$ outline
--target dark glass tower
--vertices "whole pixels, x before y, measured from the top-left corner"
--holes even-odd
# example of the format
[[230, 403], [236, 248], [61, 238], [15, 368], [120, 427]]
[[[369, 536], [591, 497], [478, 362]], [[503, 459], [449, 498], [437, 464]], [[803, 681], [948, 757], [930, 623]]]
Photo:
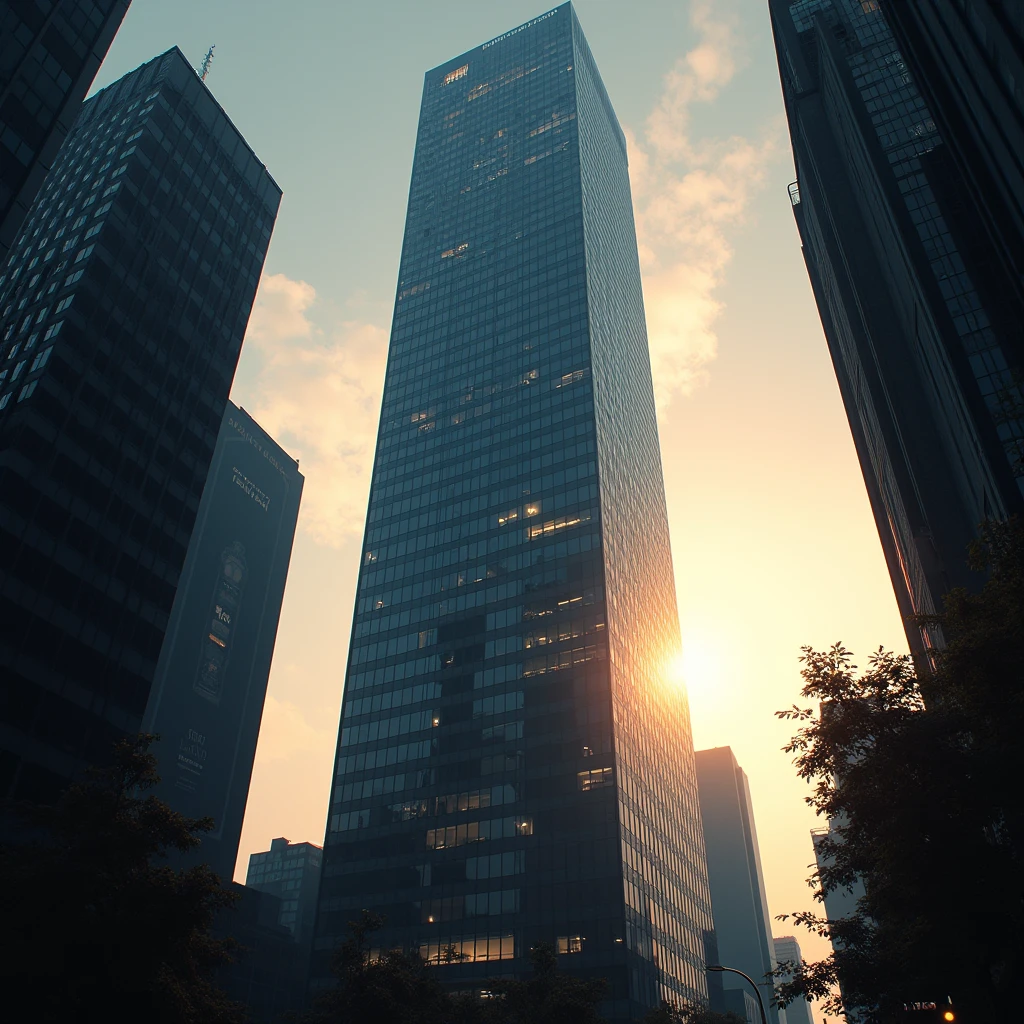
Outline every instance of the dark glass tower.
[[[1005, 517], [1024, 508], [1024, 402], [1021, 390], [1022, 337], [1009, 294], [997, 284], [957, 165], [903, 61], [877, 0], [769, 0], [798, 179], [790, 190], [808, 269], [900, 609], [905, 617], [941, 609], [941, 595], [953, 586], [978, 586], [966, 567], [966, 550], [981, 519]], [[908, 642], [919, 652], [940, 639], [907, 623]]]
[[[706, 1000], [703, 958], [710, 908], [685, 693], [665, 684], [664, 661], [678, 649], [678, 620], [624, 138], [571, 5], [565, 4], [426, 73], [326, 839], [313, 984], [327, 984], [328, 956], [359, 907], [376, 906], [389, 920], [380, 941], [415, 948], [455, 986], [470, 987], [495, 973], [523, 972], [530, 945], [547, 940], [563, 952], [565, 969], [610, 980], [609, 1016], [624, 1021], [664, 997]], [[458, 962], [438, 966], [450, 944]]]
[[161, 737], [154, 747], [162, 780], [154, 792], [187, 817], [213, 817], [214, 829], [204, 835], [201, 847], [187, 855], [188, 861], [208, 863], [224, 880], [233, 876], [280, 617], [303, 484], [298, 465], [245, 410], [228, 401], [174, 602], [142, 728]]
[[126, 13], [131, 0], [0, 0], [0, 264], [2, 268], [32, 203], [77, 114], [88, 89]]
[[909, 70], [933, 116], [964, 184], [957, 195], [969, 209], [976, 260], [985, 268], [978, 282], [989, 290], [989, 301], [999, 301], [1012, 331], [1024, 322], [1024, 5], [1017, 0], [995, 0], [967, 3], [962, 0], [883, 0], [882, 9]]
[[173, 48], [88, 100], [61, 151], [0, 278], [0, 793], [49, 800], [85, 763], [104, 760], [113, 740], [140, 727], [280, 198], [280, 191], [179, 51]]

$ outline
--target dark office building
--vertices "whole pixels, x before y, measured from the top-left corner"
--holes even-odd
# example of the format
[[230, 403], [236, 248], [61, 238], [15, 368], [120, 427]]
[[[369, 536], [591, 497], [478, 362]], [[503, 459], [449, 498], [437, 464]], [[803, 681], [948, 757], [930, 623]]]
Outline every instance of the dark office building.
[[[772, 920], [768, 908], [748, 779], [729, 746], [696, 751], [695, 757], [700, 809], [707, 854], [707, 867], [719, 963], [745, 972], [759, 985], [770, 1024], [779, 1024], [779, 1009], [772, 1005], [773, 985], [765, 978], [776, 966], [771, 930]], [[755, 1006], [747, 984], [736, 974], [723, 974], [722, 978], [725, 994], [724, 1009], [746, 1017]]]
[[282, 900], [275, 895], [229, 881], [226, 888], [238, 897], [234, 905], [220, 912], [211, 929], [211, 934], [217, 939], [230, 938], [238, 944], [232, 954], [233, 961], [218, 968], [211, 980], [231, 1000], [241, 1003], [247, 1010], [245, 1018], [251, 1024], [281, 1024], [284, 1015], [301, 1011], [305, 1005], [308, 951], [297, 943], [290, 930], [280, 923]]
[[[523, 972], [530, 946], [542, 941], [556, 945], [566, 971], [609, 980], [608, 1017], [621, 1022], [664, 997], [706, 1000], [702, 944], [711, 919], [685, 693], [666, 685], [661, 667], [679, 643], [673, 574], [624, 139], [572, 6], [567, 3], [426, 73], [331, 800], [314, 958], [314, 984], [328, 984], [327, 959], [359, 907], [377, 907], [389, 920], [381, 941], [419, 950], [447, 984], [469, 989], [491, 975]], [[440, 965], [450, 944], [461, 959]]]
[[213, 817], [214, 828], [187, 858], [209, 864], [225, 880], [233, 876], [284, 593], [303, 482], [297, 463], [243, 410], [228, 402], [175, 598], [142, 728], [161, 737], [154, 748], [162, 781], [155, 792], [188, 817]]
[[298, 943], [308, 950], [312, 941], [322, 861], [322, 848], [310, 843], [291, 843], [285, 838], [272, 839], [271, 850], [250, 855], [245, 886], [279, 897], [281, 904], [278, 923], [287, 928]]
[[1005, 319], [1000, 332], [1019, 339], [1024, 318], [1024, 5], [1018, 0], [989, 0], [985, 3], [950, 0], [883, 0], [882, 9], [910, 73], [928, 106], [963, 184], [956, 195], [975, 224], [963, 241], [973, 246], [972, 257], [984, 271], [978, 275], [978, 286], [987, 289], [986, 299]]
[[[1024, 478], [1024, 401], [1020, 390], [1021, 334], [1011, 295], [994, 281], [992, 252], [985, 250], [957, 162], [907, 68], [876, 0], [769, 0], [798, 179], [790, 190], [808, 269], [900, 609], [904, 616], [940, 610], [942, 594], [955, 585], [978, 585], [966, 568], [966, 549], [981, 519], [1004, 517], [1021, 509]], [[908, 640], [917, 651], [939, 640], [908, 624]]]
[[32, 203], [80, 109], [88, 89], [126, 13], [130, 0], [0, 0], [0, 269], [4, 264]]
[[0, 279], [0, 794], [50, 800], [85, 764], [106, 759], [113, 740], [138, 731], [145, 709], [280, 198], [279, 189], [177, 49], [172, 49], [89, 99], [65, 142]]

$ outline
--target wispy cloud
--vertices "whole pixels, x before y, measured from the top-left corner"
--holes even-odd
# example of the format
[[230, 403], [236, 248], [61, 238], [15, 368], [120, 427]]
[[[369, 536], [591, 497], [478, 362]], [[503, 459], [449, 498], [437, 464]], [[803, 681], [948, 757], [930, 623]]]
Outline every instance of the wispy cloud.
[[299, 707], [293, 703], [277, 699], [269, 694], [265, 702], [259, 737], [259, 761], [264, 762], [287, 760], [297, 754], [313, 754], [320, 757], [332, 749], [336, 734], [334, 716], [326, 715], [322, 728], [318, 728], [309, 722]]
[[659, 406], [666, 407], [677, 395], [686, 395], [706, 379], [708, 365], [717, 355], [716, 321], [724, 308], [717, 294], [733, 253], [731, 233], [746, 221], [751, 200], [764, 182], [767, 166], [779, 147], [781, 124], [772, 124], [759, 138], [703, 136], [693, 130], [692, 115], [698, 104], [713, 104], [745, 62], [743, 43], [737, 33], [738, 19], [707, 0], [693, 0], [689, 21], [699, 41], [666, 75], [662, 96], [647, 120], [640, 138], [628, 131], [632, 183], [656, 394]]
[[320, 543], [337, 546], [361, 534], [375, 441], [387, 346], [386, 330], [373, 323], [342, 319], [325, 327], [319, 320], [330, 315], [318, 306], [316, 292], [312, 285], [277, 274], [263, 277], [247, 332], [244, 352], [251, 371], [243, 394], [234, 395], [275, 439], [298, 460], [306, 478], [299, 526]]

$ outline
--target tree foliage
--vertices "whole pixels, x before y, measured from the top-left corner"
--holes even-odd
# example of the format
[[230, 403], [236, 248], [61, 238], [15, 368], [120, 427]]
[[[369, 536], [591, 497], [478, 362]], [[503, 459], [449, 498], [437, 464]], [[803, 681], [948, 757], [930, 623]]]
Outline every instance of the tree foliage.
[[731, 1012], [721, 1013], [702, 1007], [685, 1004], [679, 1005], [663, 1001], [660, 1007], [652, 1010], [644, 1017], [642, 1024], [746, 1024], [746, 1020]]
[[[529, 955], [533, 973], [525, 979], [499, 978], [482, 981], [477, 992], [451, 993], [443, 987], [439, 968], [426, 966], [417, 954], [400, 949], [382, 950], [373, 948], [374, 934], [384, 923], [384, 918], [364, 910], [358, 920], [349, 923], [349, 934], [334, 956], [333, 971], [338, 985], [322, 995], [306, 1019], [309, 1024], [354, 1024], [372, 1020], [376, 1024], [570, 1024], [603, 1024], [597, 1010], [606, 988], [604, 981], [583, 979], [560, 971], [553, 947], [545, 945], [534, 946]], [[447, 953], [450, 964], [458, 961], [459, 955], [452, 949]], [[488, 996], [480, 999], [480, 989]]]
[[[809, 880], [818, 899], [863, 883], [856, 913], [837, 921], [810, 912], [791, 916], [799, 923], [834, 942], [834, 954], [817, 963], [780, 966], [779, 975], [792, 968], [795, 977], [778, 987], [783, 1003], [800, 994], [825, 1001], [825, 1012], [839, 1014], [844, 999], [848, 1014], [873, 1023], [901, 1019], [903, 1002], [954, 999], [960, 1021], [988, 1021], [1009, 1010], [1014, 987], [1024, 973], [1024, 839], [1019, 754], [1024, 718], [1024, 528], [1013, 522], [986, 525], [972, 553], [972, 565], [991, 574], [978, 594], [956, 589], [946, 597], [942, 614], [920, 620], [946, 641], [925, 664], [879, 649], [861, 674], [841, 643], [824, 652], [803, 648], [803, 695], [821, 707], [794, 707], [778, 715], [800, 724], [786, 751], [794, 754], [798, 775], [814, 786], [808, 803], [832, 824], [829, 835], [818, 840], [826, 862]], [[831, 994], [841, 982], [843, 1001]]]
[[83, 782], [71, 786], [55, 806], [9, 808], [23, 840], [0, 845], [0, 867], [6, 908], [2, 952], [7, 1004], [32, 1006], [27, 1019], [40, 1022], [74, 1022], [101, 1019], [116, 1024], [143, 1020], [157, 1024], [236, 1024], [244, 1019], [239, 1009], [208, 981], [212, 970], [229, 959], [230, 942], [211, 939], [209, 929], [217, 913], [235, 901], [206, 866], [180, 871], [154, 862], [169, 850], [186, 851], [195, 847], [213, 822], [184, 818], [147, 791], [157, 783], [156, 760], [147, 750], [154, 737], [144, 735], [117, 744], [110, 767], [90, 770]]

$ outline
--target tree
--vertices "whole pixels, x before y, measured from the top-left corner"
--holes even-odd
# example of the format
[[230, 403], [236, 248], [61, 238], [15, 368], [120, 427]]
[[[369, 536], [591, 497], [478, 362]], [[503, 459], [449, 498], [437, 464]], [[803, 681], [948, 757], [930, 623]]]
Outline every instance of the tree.
[[486, 983], [487, 988], [496, 998], [488, 1001], [491, 1015], [487, 1019], [500, 1024], [602, 1024], [603, 1020], [598, 1013], [598, 1006], [606, 994], [607, 984], [603, 979], [585, 979], [560, 971], [554, 947], [548, 944], [538, 944], [530, 949], [529, 958], [533, 971], [532, 976], [524, 980], [514, 979], [495, 979]]
[[[384, 917], [364, 910], [358, 920], [349, 923], [349, 935], [336, 952], [332, 966], [338, 985], [322, 995], [313, 1011], [305, 1019], [308, 1024], [424, 1024], [604, 1024], [596, 1010], [606, 991], [605, 981], [583, 979], [560, 972], [553, 946], [535, 945], [528, 955], [534, 972], [528, 979], [494, 978], [477, 983], [489, 996], [482, 999], [475, 993], [449, 993], [444, 987], [437, 967], [426, 966], [417, 953], [396, 949], [373, 949], [373, 934], [384, 925]], [[462, 957], [450, 946], [440, 963], [456, 963]]]
[[720, 1013], [707, 1008], [688, 1004], [676, 1005], [663, 1000], [661, 1006], [648, 1012], [641, 1024], [746, 1024], [745, 1019], [733, 1013]]
[[307, 1018], [310, 1024], [333, 1024], [337, 1022], [373, 1022], [377, 1024], [441, 1024], [452, 1020], [456, 1009], [451, 996], [442, 987], [435, 971], [425, 966], [418, 954], [396, 949], [375, 951], [371, 947], [372, 935], [384, 925], [384, 917], [364, 910], [357, 920], [349, 923], [349, 935], [335, 953], [331, 969], [339, 984], [321, 995], [314, 1010]]
[[19, 807], [10, 810], [21, 819], [22, 841], [0, 845], [0, 870], [7, 909], [1, 942], [6, 1002], [32, 1007], [25, 1019], [55, 1024], [100, 1019], [113, 1023], [144, 1020], [153, 1024], [236, 1024], [244, 1019], [240, 1009], [209, 982], [211, 970], [230, 959], [231, 942], [212, 939], [208, 931], [216, 915], [235, 901], [206, 866], [180, 871], [153, 862], [171, 849], [183, 852], [196, 847], [213, 822], [184, 818], [147, 791], [157, 783], [156, 760], [148, 751], [153, 736], [142, 735], [116, 744], [110, 767], [89, 770], [84, 781], [71, 786], [54, 807]]
[[817, 899], [861, 881], [865, 891], [853, 915], [838, 922], [810, 912], [791, 916], [799, 923], [832, 940], [835, 952], [824, 960], [795, 967], [793, 979], [778, 986], [783, 1003], [800, 994], [825, 1001], [825, 1012], [840, 1013], [840, 1000], [831, 994], [839, 982], [849, 1014], [871, 1023], [901, 1019], [903, 1002], [953, 999], [961, 1021], [990, 1021], [1017, 1004], [1012, 987], [1024, 971], [1024, 892], [1021, 869], [1024, 838], [1018, 747], [1024, 726], [1024, 530], [1018, 521], [985, 525], [970, 564], [990, 575], [978, 594], [957, 589], [946, 596], [943, 613], [920, 620], [941, 632], [946, 645], [922, 663], [879, 649], [862, 675], [841, 643], [824, 652], [803, 648], [803, 697], [819, 702], [820, 709], [794, 707], [778, 714], [801, 725], [790, 744], [799, 776], [814, 785], [808, 803], [833, 826], [818, 848], [827, 861], [810, 879]]

